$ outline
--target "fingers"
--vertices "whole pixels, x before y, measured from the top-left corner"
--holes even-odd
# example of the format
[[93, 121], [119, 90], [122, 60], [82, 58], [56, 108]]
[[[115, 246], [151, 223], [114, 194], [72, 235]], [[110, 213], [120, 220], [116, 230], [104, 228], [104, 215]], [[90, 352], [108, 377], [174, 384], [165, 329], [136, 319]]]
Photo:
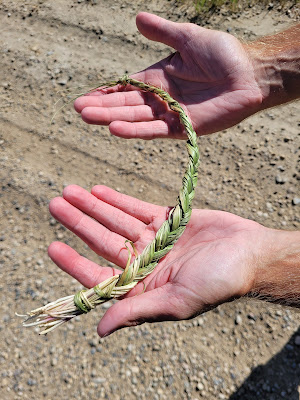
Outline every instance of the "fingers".
[[[99, 222], [109, 230], [135, 242], [141, 235], [145, 228], [145, 225], [142, 221], [115, 207], [108, 202], [103, 201], [79, 186], [75, 185], [70, 185], [65, 188], [63, 192], [63, 197], [72, 205]], [[114, 191], [114, 198], [120, 194]], [[138, 200], [132, 199], [132, 203]]]
[[181, 46], [185, 41], [186, 33], [187, 29], [190, 24], [176, 23], [162, 18], [155, 15], [144, 12], [142, 12], [137, 15], [136, 20], [136, 24], [138, 28], [142, 35], [151, 40], [163, 43], [177, 50], [181, 51]]
[[178, 125], [178, 118], [175, 113], [169, 110], [167, 104], [151, 93], [142, 92], [137, 90], [131, 90], [99, 95], [100, 96], [84, 96], [77, 99], [74, 104], [75, 110], [81, 113], [81, 116], [84, 121], [90, 124], [101, 125], [108, 125], [114, 121], [121, 121], [134, 122], [159, 120], [172, 121], [172, 119], [176, 120]]
[[101, 94], [101, 92], [97, 95], [82, 96], [75, 100], [74, 105], [75, 110], [79, 113], [86, 107], [113, 107], [134, 106], [145, 105], [145, 96], [140, 92], [135, 90], [135, 91], [118, 92], [114, 93], [106, 94]]
[[74, 250], [66, 244], [58, 242], [53, 242], [48, 249], [48, 253], [50, 257], [55, 263], [57, 266], [80, 282], [83, 285], [88, 288], [93, 287], [104, 280], [114, 275], [122, 273], [119, 270], [111, 268], [106, 267], [102, 267], [80, 255]]
[[128, 254], [125, 244], [126, 238], [116, 233], [112, 232], [98, 222], [88, 216], [62, 198], [58, 197], [50, 201], [49, 209], [52, 216], [83, 240], [94, 251], [99, 255], [116, 264], [123, 267], [126, 265]]
[[169, 137], [174, 138], [183, 139], [186, 137], [183, 126], [180, 124], [178, 116], [173, 112], [170, 111], [160, 115], [159, 113], [155, 113], [150, 106], [133, 106], [104, 108], [94, 107], [85, 107], [81, 112], [82, 119], [87, 123], [98, 125], [109, 125], [110, 132], [114, 135], [125, 138], [140, 138], [144, 139], [163, 138]]
[[110, 188], [102, 185], [98, 185], [93, 187], [91, 193], [99, 199], [121, 210], [135, 218], [147, 224], [151, 223], [156, 219], [159, 223], [165, 220], [166, 216], [167, 208], [155, 205], [145, 202], [124, 194], [117, 192]]
[[[115, 120], [134, 121], [151, 121], [155, 118], [153, 109], [147, 103], [151, 102], [148, 95], [137, 90], [132, 91], [124, 91], [97, 95], [83, 96], [75, 100], [74, 105], [75, 110], [80, 113], [84, 121], [91, 124], [106, 125]], [[156, 116], [159, 113], [163, 113], [166, 109], [165, 105], [161, 105], [155, 109]]]
[[150, 322], [166, 320], [174, 320], [178, 319], [176, 315], [176, 309], [170, 302], [170, 295], [165, 287], [161, 287], [133, 297], [126, 298], [113, 305], [105, 314], [99, 324], [97, 329], [99, 336], [103, 337], [108, 335], [121, 328], [138, 325], [144, 322]]
[[103, 257], [119, 266], [124, 267], [128, 258], [128, 254], [125, 244], [125, 240], [129, 239], [136, 242], [138, 252], [139, 246], [143, 246], [143, 239], [139, 240], [147, 228], [144, 224], [150, 224], [155, 220], [156, 226], [154, 223], [146, 236], [153, 235], [157, 225], [161, 224], [166, 219], [166, 208], [153, 205], [119, 193], [113, 190], [103, 186], [98, 186], [94, 187], [91, 194], [76, 185], [66, 187], [63, 193], [64, 198], [56, 197], [50, 203], [49, 208], [52, 215], [61, 223], [73, 232], [91, 247], [90, 248]]
[[137, 106], [111, 107], [106, 108], [100, 107], [85, 107], [81, 112], [81, 116], [83, 120], [87, 123], [91, 124], [104, 125], [109, 125], [112, 121], [116, 121], [116, 120], [132, 122], [141, 121], [152, 121], [155, 117], [153, 112], [150, 106], [144, 105]]
[[[134, 123], [122, 121], [116, 121], [112, 122], [109, 126], [109, 130], [113, 135], [124, 138], [140, 138], [146, 140], [150, 140], [156, 138], [164, 138], [169, 137], [169, 128], [166, 122], [159, 120], [148, 122], [136, 122]], [[180, 138], [180, 132], [178, 137], [174, 132], [174, 138]]]

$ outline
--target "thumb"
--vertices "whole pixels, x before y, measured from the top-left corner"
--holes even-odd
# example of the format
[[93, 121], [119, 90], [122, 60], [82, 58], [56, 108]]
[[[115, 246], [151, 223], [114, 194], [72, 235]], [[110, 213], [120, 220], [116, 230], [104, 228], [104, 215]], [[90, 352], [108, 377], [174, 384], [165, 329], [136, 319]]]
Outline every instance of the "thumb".
[[136, 18], [136, 23], [137, 27], [142, 34], [142, 35], [151, 40], [163, 43], [179, 51], [180, 51], [180, 46], [182, 42], [182, 38], [185, 37], [186, 26], [190, 24], [177, 23], [173, 22], [149, 13], [144, 12], [140, 12]]
[[178, 308], [169, 300], [173, 297], [163, 286], [158, 288], [132, 297], [125, 298], [115, 304], [105, 313], [98, 326], [98, 334], [102, 337], [107, 336], [119, 329], [126, 327], [139, 325], [145, 322], [150, 322], [172, 320], [177, 320], [180, 318]]

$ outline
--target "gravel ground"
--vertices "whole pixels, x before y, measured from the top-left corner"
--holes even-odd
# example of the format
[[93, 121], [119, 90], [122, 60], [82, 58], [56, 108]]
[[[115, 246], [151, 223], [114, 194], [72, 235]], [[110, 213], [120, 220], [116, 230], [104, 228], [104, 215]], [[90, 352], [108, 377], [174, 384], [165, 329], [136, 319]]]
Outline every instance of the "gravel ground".
[[[1, 55], [0, 82], [1, 98], [0, 123], [1, 207], [0, 234], [0, 292], [2, 307], [0, 322], [1, 340], [0, 349], [1, 399], [111, 399], [118, 400], [145, 399], [161, 400], [166, 399], [299, 400], [298, 387], [300, 383], [300, 345], [299, 314], [295, 310], [252, 300], [245, 300], [223, 305], [214, 310], [189, 321], [149, 324], [120, 331], [105, 339], [97, 337], [96, 325], [109, 303], [44, 337], [22, 328], [15, 312], [23, 313], [81, 288], [76, 281], [59, 270], [47, 257], [47, 246], [54, 240], [60, 240], [72, 246], [92, 260], [109, 266], [53, 219], [48, 212], [49, 199], [61, 194], [64, 186], [73, 183], [89, 189], [96, 184], [106, 184], [122, 192], [162, 205], [174, 203], [186, 163], [185, 142], [124, 140], [110, 136], [107, 128], [86, 126], [69, 106], [51, 121], [58, 90], [86, 85], [91, 86], [104, 77], [116, 76], [142, 69], [168, 54], [170, 50], [164, 46], [149, 42], [138, 33], [135, 26], [135, 16], [139, 10], [149, 11], [176, 21], [193, 21], [205, 26], [226, 31], [245, 39], [250, 39], [285, 28], [298, 20], [299, 8], [270, 5], [264, 9], [257, 6], [233, 14], [224, 9], [202, 19], [193, 16], [193, 9], [181, 2], [150, 0], [145, 5], [143, 1], [29, 1], [19, 2], [4, 0], [0, 2], [1, 36]], [[273, 228], [293, 230], [300, 229], [299, 106], [298, 102], [255, 115], [230, 130], [199, 139], [201, 157], [200, 176], [194, 207], [226, 210]]]

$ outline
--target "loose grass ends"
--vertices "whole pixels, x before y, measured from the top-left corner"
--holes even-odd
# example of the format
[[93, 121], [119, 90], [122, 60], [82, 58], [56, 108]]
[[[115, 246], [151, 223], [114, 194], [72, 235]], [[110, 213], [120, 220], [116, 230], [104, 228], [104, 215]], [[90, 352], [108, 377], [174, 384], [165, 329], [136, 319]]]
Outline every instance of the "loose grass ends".
[[100, 83], [95, 87], [91, 89], [87, 92], [74, 93], [74, 89], [78, 90], [88, 86], [86, 85], [78, 87], [78, 86], [73, 88], [63, 89], [59, 91], [56, 92], [58, 93], [62, 93], [66, 94], [69, 93], [68, 97], [69, 97], [67, 101], [64, 103], [57, 109], [56, 108], [60, 102], [63, 102], [63, 97], [60, 97], [54, 104], [54, 108], [55, 110], [51, 119], [50, 124], [52, 124], [56, 116], [57, 115], [68, 105], [72, 102], [73, 102], [78, 98], [84, 95], [95, 92], [96, 91], [103, 90], [108, 87], [115, 86], [115, 81], [111, 81], [104, 83]]
[[40, 327], [40, 334], [45, 334], [49, 332], [78, 315], [88, 312], [100, 304], [113, 298], [118, 298], [128, 292], [153, 271], [161, 258], [165, 256], [172, 248], [184, 231], [192, 212], [191, 206], [197, 181], [199, 161], [199, 150], [197, 144], [197, 137], [190, 121], [180, 104], [162, 89], [125, 76], [119, 79], [102, 84], [101, 87], [93, 88], [90, 92], [117, 85], [125, 86], [129, 85], [136, 86], [139, 90], [151, 92], [158, 96], [167, 103], [170, 109], [178, 113], [181, 122], [185, 128], [188, 138], [186, 145], [189, 157], [187, 168], [182, 181], [182, 186], [175, 206], [170, 212], [167, 219], [158, 230], [154, 239], [146, 247], [139, 256], [131, 242], [136, 257], [132, 263], [130, 250], [127, 264], [122, 274], [109, 278], [90, 289], [84, 289], [73, 295], [62, 298], [27, 313], [27, 317], [22, 325], [26, 327]]

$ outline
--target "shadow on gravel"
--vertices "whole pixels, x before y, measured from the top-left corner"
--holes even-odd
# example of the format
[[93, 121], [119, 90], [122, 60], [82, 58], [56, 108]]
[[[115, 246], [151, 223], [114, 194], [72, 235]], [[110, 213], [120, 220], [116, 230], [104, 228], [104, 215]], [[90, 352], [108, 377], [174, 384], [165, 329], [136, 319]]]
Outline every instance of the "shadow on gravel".
[[[283, 347], [281, 351], [268, 361], [266, 364], [257, 366], [240, 387], [228, 400], [255, 400], [259, 399], [264, 400], [280, 400], [284, 399], [293, 400], [299, 400], [300, 396], [298, 391], [298, 387], [300, 384], [300, 345], [298, 344], [300, 339], [300, 327], [292, 336], [287, 344]], [[297, 345], [295, 341], [297, 336]]]

